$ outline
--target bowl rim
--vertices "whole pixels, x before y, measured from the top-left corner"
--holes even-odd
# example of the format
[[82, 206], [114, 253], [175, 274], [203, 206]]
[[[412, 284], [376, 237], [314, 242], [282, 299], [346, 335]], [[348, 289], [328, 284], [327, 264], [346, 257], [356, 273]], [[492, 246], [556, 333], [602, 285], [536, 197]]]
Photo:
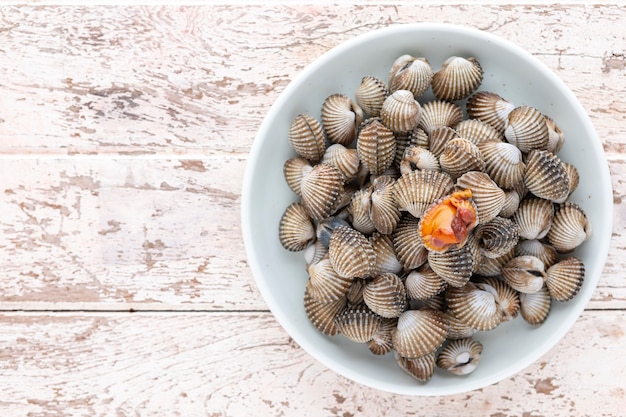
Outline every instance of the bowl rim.
[[[605, 154], [596, 131], [587, 113], [573, 93], [554, 71], [529, 52], [515, 44], [492, 33], [471, 27], [447, 23], [408, 23], [406, 24], [395, 24], [360, 34], [333, 47], [315, 59], [298, 73], [279, 95], [264, 118], [253, 141], [244, 173], [241, 200], [241, 213], [242, 231], [247, 259], [258, 289], [276, 319], [294, 341], [316, 360], [335, 372], [365, 386], [395, 394], [415, 396], [437, 396], [458, 394], [479, 389], [512, 377], [538, 360], [553, 348], [565, 335], [579, 318], [589, 301], [588, 299], [567, 317], [545, 343], [527, 361], [519, 361], [516, 365], [482, 378], [475, 380], [463, 389], [455, 389], [454, 384], [448, 389], [429, 390], [426, 385], [420, 385], [418, 393], [413, 389], [400, 389], [395, 385], [366, 380], [350, 368], [315, 348], [300, 331], [297, 326], [280, 307], [280, 301], [272, 292], [264, 279], [260, 260], [257, 256], [251, 227], [252, 207], [250, 198], [252, 185], [258, 164], [258, 157], [272, 122], [288, 97], [312, 74], [334, 57], [357, 45], [382, 36], [389, 36], [403, 32], [411, 33], [436, 31], [451, 32], [478, 38], [510, 50], [542, 71], [542, 75], [548, 78], [549, 82], [556, 85], [586, 117], [582, 121], [593, 136], [590, 140], [590, 145], [594, 148], [600, 166], [607, 168], [600, 171], [598, 183], [602, 190], [600, 195], [612, 195], [611, 179]], [[611, 237], [609, 232], [608, 236], [603, 236], [597, 249], [600, 274], [605, 265], [609, 250]], [[602, 206], [608, 229], [613, 230], [613, 203]], [[597, 279], [593, 288], [589, 292], [589, 298], [597, 285]]]

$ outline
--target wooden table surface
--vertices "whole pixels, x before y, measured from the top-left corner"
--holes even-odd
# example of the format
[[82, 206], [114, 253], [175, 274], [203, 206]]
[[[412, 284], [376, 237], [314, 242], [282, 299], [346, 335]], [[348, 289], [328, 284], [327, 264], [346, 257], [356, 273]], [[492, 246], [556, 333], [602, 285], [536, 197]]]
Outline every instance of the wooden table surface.
[[[623, 232], [626, 219], [626, 11], [624, 4], [573, 5], [497, 4], [455, 6], [358, 3], [354, 5], [273, 4], [168, 6], [50, 6], [34, 4], [0, 6], [0, 415], [5, 416], [457, 416], [622, 416], [626, 411], [626, 237]], [[591, 302], [568, 334], [541, 360], [513, 377], [474, 392], [437, 398], [398, 396], [364, 387], [330, 371], [297, 346], [269, 312], [247, 265], [240, 225], [240, 189], [249, 151], [262, 118], [287, 84], [309, 63], [329, 49], [357, 35], [395, 23], [424, 21], [464, 24], [494, 33], [523, 47], [549, 66], [574, 92], [591, 117], [604, 146], [613, 181], [615, 217], [611, 253]]]

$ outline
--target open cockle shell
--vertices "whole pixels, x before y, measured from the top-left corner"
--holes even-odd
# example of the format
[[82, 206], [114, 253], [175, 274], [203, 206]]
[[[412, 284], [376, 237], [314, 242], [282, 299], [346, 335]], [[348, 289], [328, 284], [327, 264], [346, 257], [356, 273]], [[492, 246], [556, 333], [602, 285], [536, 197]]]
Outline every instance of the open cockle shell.
[[545, 268], [544, 264], [540, 259], [533, 256], [517, 256], [505, 264], [502, 269], [502, 276], [507, 283], [514, 289], [523, 293], [533, 293], [539, 291], [544, 284], [546, 279]]
[[483, 345], [478, 341], [468, 338], [463, 339], [458, 339], [447, 341], [439, 353], [437, 357], [436, 363], [438, 367], [456, 375], [466, 375], [472, 373], [479, 364], [483, 349]]

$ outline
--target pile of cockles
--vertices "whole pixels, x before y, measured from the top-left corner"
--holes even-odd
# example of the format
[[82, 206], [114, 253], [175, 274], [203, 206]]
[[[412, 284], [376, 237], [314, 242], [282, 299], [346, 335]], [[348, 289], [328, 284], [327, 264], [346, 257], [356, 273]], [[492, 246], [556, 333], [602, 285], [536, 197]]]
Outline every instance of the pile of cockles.
[[[387, 81], [367, 74], [351, 97], [343, 93], [331, 94], [321, 105], [321, 115], [298, 114], [286, 135], [296, 155], [285, 162], [283, 169], [287, 184], [299, 198], [287, 207], [280, 221], [279, 240], [287, 251], [302, 251], [308, 278], [303, 296], [305, 312], [314, 328], [329, 336], [341, 335], [355, 342], [366, 344], [374, 355], [393, 354], [400, 367], [419, 381], [428, 382], [437, 367], [459, 376], [471, 373], [479, 363], [484, 346], [473, 337], [477, 332], [488, 331], [519, 315], [531, 326], [541, 325], [548, 316], [553, 302], [571, 300], [582, 286], [585, 270], [582, 260], [570, 254], [591, 235], [591, 224], [582, 208], [568, 199], [580, 181], [576, 167], [556, 156], [566, 139], [554, 119], [531, 106], [515, 104], [493, 91], [478, 91], [484, 75], [480, 62], [471, 57], [450, 56], [436, 72], [426, 58], [402, 55], [392, 64]], [[435, 99], [425, 100], [425, 93], [430, 89]]]

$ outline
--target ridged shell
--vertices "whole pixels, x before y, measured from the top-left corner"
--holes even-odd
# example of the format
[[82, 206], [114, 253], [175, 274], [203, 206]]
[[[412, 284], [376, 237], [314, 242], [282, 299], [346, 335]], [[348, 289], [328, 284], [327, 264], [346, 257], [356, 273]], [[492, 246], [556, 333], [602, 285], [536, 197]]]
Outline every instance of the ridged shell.
[[476, 205], [479, 223], [487, 223], [496, 217], [501, 211], [504, 206], [505, 200], [505, 192], [484, 172], [472, 171], [464, 174], [457, 179], [456, 184], [457, 188], [472, 190], [472, 199]]
[[352, 278], [345, 278], [336, 273], [332, 266], [327, 256], [307, 269], [310, 277], [310, 282], [309, 295], [314, 299], [320, 302], [325, 303], [331, 302], [345, 296], [352, 282]]
[[503, 205], [501, 211], [497, 214], [502, 217], [509, 218], [513, 216], [518, 209], [521, 200], [518, 192], [514, 189], [509, 189], [504, 191], [505, 196]]
[[288, 139], [291, 146], [296, 152], [300, 156], [314, 163], [320, 161], [325, 151], [325, 138], [322, 126], [319, 121], [312, 117], [304, 114], [299, 114], [294, 120], [291, 125], [288, 134]]
[[341, 225], [346, 226], [350, 226], [346, 220], [339, 216], [332, 216], [317, 222], [316, 231], [317, 241], [322, 243], [327, 249], [331, 241], [330, 240], [331, 236], [335, 228]]
[[519, 293], [520, 301], [520, 311], [521, 315], [526, 322], [534, 326], [540, 325], [546, 320], [551, 308], [551, 298], [546, 286], [545, 286], [535, 293]]
[[485, 162], [481, 152], [477, 146], [468, 140], [463, 138], [454, 138], [447, 143], [439, 159], [442, 170], [449, 173], [454, 179], [470, 171], [485, 171]]
[[340, 332], [335, 320], [338, 314], [344, 310], [346, 306], [346, 298], [344, 297], [329, 303], [323, 303], [316, 300], [309, 295], [310, 280], [305, 289], [304, 298], [304, 307], [306, 315], [313, 326], [325, 335], [332, 336]]
[[356, 191], [353, 195], [350, 203], [349, 210], [353, 227], [360, 232], [368, 235], [375, 231], [376, 229], [371, 219], [370, 215], [372, 202], [371, 201], [372, 190], [368, 186], [367, 188], [362, 188]]
[[549, 116], [545, 116], [546, 125], [547, 125], [549, 133], [548, 150], [553, 153], [558, 153], [561, 149], [564, 143], [564, 132], [558, 127], [553, 119]]
[[467, 375], [473, 372], [479, 364], [483, 350], [483, 345], [479, 342], [470, 338], [458, 339], [447, 341], [439, 353], [437, 357], [436, 363], [438, 367], [456, 375]]
[[446, 59], [439, 70], [434, 75], [432, 81], [432, 90], [435, 96], [441, 100], [458, 100], [466, 98], [472, 94], [479, 86], [482, 81], [483, 75], [483, 71], [479, 62], [473, 57], [466, 58], [462, 57], [453, 56]]
[[389, 353], [393, 349], [392, 338], [392, 334], [396, 327], [397, 323], [397, 319], [393, 318], [382, 318], [381, 324], [371, 340], [368, 343], [369, 350], [376, 355], [383, 355]]
[[480, 243], [473, 232], [469, 234], [465, 245], [469, 248], [472, 255], [472, 259], [473, 263], [472, 270], [474, 273], [478, 271], [485, 258], [480, 247]]
[[386, 235], [374, 232], [369, 239], [376, 255], [376, 265], [374, 274], [391, 273], [397, 274], [402, 270], [402, 266], [396, 254], [391, 235]]
[[545, 267], [543, 263], [540, 259], [533, 256], [526, 256], [518, 256], [509, 261], [503, 266], [501, 274], [505, 281], [515, 290], [524, 293], [533, 293], [539, 291], [544, 284], [546, 279]]
[[453, 184], [451, 177], [447, 174], [429, 170], [413, 171], [401, 176], [396, 182], [394, 186], [394, 196], [400, 210], [408, 211], [412, 215], [417, 218], [421, 217], [426, 209], [434, 202], [440, 198], [446, 195], [451, 191]]
[[[579, 184], [580, 180], [580, 176], [577, 168], [573, 164], [561, 161], [564, 167], [568, 177], [569, 182], [568, 197], [576, 190]], [[563, 203], [565, 201], [556, 201], [559, 203]]]
[[353, 305], [360, 304], [364, 303], [363, 296], [364, 289], [367, 281], [358, 279], [353, 281], [346, 295], [348, 303]]
[[459, 137], [455, 130], [449, 127], [446, 126], [433, 129], [432, 131], [428, 136], [428, 148], [436, 157], [440, 157], [444, 150], [446, 146], [451, 140]]
[[428, 262], [433, 271], [438, 275], [452, 287], [462, 287], [468, 282], [472, 275], [473, 271], [473, 256], [469, 247], [466, 245], [458, 249], [450, 250], [444, 252], [428, 251]]
[[463, 115], [462, 108], [456, 104], [448, 101], [439, 100], [435, 100], [427, 103], [422, 106], [422, 111], [419, 126], [428, 134], [438, 127], [446, 127], [455, 128], [463, 119]]
[[346, 148], [344, 145], [338, 144], [333, 144], [327, 148], [321, 162], [334, 166], [342, 173], [345, 182], [349, 182], [356, 178], [359, 171], [360, 165], [359, 157], [355, 149]]
[[423, 356], [416, 358], [406, 358], [402, 356], [397, 352], [395, 352], [395, 358], [400, 368], [417, 380], [422, 382], [426, 382], [430, 380], [434, 373], [436, 360], [434, 351]]
[[360, 304], [356, 305], [349, 305], [341, 312], [336, 317], [336, 323], [340, 333], [352, 341], [360, 343], [365, 343], [372, 339], [376, 334], [382, 323], [382, 318], [378, 315], [370, 310], [365, 304]]
[[522, 154], [519, 149], [509, 143], [493, 141], [482, 142], [477, 145], [481, 152], [485, 161], [485, 171], [497, 185], [503, 188], [511, 188], [523, 180], [524, 174], [526, 168], [522, 158]]
[[503, 141], [504, 139], [503, 135], [492, 126], [486, 122], [476, 119], [466, 119], [457, 124], [455, 130], [459, 136], [464, 138], [476, 144], [487, 141]]
[[400, 218], [400, 211], [394, 197], [394, 187], [395, 181], [392, 177], [383, 175], [376, 178], [372, 181], [371, 208], [370, 217], [377, 231], [383, 234], [390, 234], [395, 229]]
[[355, 99], [357, 104], [365, 113], [371, 117], [379, 117], [382, 105], [389, 93], [384, 81], [377, 77], [373, 76], [366, 76], [363, 77], [359, 86], [355, 92]]
[[487, 285], [495, 291], [496, 301], [501, 311], [501, 322], [505, 322], [514, 318], [518, 315], [520, 306], [519, 297], [519, 293], [511, 287], [503, 280], [496, 277], [482, 277], [475, 281], [478, 286], [482, 285], [485, 290]]
[[469, 282], [460, 288], [450, 287], [446, 290], [446, 299], [448, 303], [448, 307], [454, 316], [474, 329], [482, 331], [493, 329], [498, 326], [501, 322], [502, 313], [497, 302], [496, 297], [494, 293], [481, 288], [472, 282]]
[[313, 168], [308, 174], [303, 177], [300, 188], [301, 190], [302, 203], [306, 211], [312, 219], [318, 221], [328, 217], [332, 214], [336, 207], [340, 196], [343, 190], [343, 177], [340, 171], [333, 166], [321, 163], [313, 167]]
[[497, 276], [501, 274], [502, 267], [509, 261], [515, 257], [514, 250], [512, 250], [504, 255], [496, 258], [490, 258], [484, 257], [482, 262], [479, 267], [475, 272], [477, 274], [488, 277], [493, 276]]
[[516, 246], [519, 240], [519, 233], [516, 225], [512, 220], [500, 217], [496, 217], [487, 223], [482, 223], [477, 226], [474, 235], [478, 241], [483, 255], [490, 258], [497, 258], [506, 254]]
[[400, 171], [402, 175], [411, 171], [420, 170], [431, 170], [438, 171], [441, 169], [438, 158], [431, 152], [427, 149], [419, 146], [411, 146], [406, 149], [404, 155], [400, 163]]
[[315, 241], [315, 242], [307, 247], [304, 252], [305, 263], [307, 271], [310, 266], [315, 264], [326, 256], [328, 252], [328, 247], [318, 240]]
[[466, 109], [468, 116], [472, 119], [477, 119], [489, 124], [502, 134], [503, 134], [508, 118], [509, 113], [515, 108], [514, 104], [495, 93], [491, 92], [482, 91], [474, 94], [467, 99]]
[[410, 90], [414, 97], [420, 96], [430, 87], [433, 76], [433, 70], [428, 60], [422, 57], [415, 57], [408, 55], [402, 55], [395, 60], [391, 68], [389, 75], [389, 88], [392, 93], [398, 90]]
[[358, 156], [363, 165], [374, 175], [381, 175], [385, 170], [391, 166], [395, 157], [396, 149], [396, 140], [392, 131], [382, 123], [381, 119], [377, 118], [371, 118], [363, 122], [358, 136], [357, 149]]
[[419, 220], [409, 214], [405, 214], [400, 220], [395, 230], [392, 235], [395, 249], [399, 260], [405, 269], [409, 270], [419, 267], [425, 263], [427, 259], [428, 253], [422, 242], [418, 229]]
[[524, 178], [524, 182], [529, 192], [538, 197], [553, 201], [563, 201], [569, 195], [569, 178], [565, 167], [557, 156], [548, 151], [542, 150], [530, 152], [527, 159]]
[[405, 152], [408, 147], [415, 146], [426, 148], [428, 147], [428, 135], [421, 128], [417, 127], [409, 132], [396, 132], [396, 155], [394, 160], [394, 164], [398, 166], [404, 156]]
[[407, 296], [413, 300], [426, 300], [444, 291], [447, 287], [447, 283], [438, 275], [432, 270], [428, 264], [425, 264], [418, 269], [412, 270], [406, 277], [404, 283]]
[[363, 120], [364, 115], [362, 109], [347, 96], [343, 94], [333, 94], [327, 97], [322, 106], [321, 112], [322, 124], [325, 134], [331, 142], [340, 144], [347, 146], [356, 139], [359, 127]]
[[279, 223], [279, 239], [283, 247], [290, 251], [299, 251], [303, 250], [314, 240], [316, 235], [313, 223], [307, 213], [302, 204], [297, 202], [289, 205], [284, 212]]
[[554, 300], [561, 301], [569, 301], [578, 293], [583, 284], [585, 273], [585, 266], [581, 259], [574, 257], [568, 257], [551, 266], [546, 272], [546, 285], [551, 296]]
[[544, 116], [538, 109], [528, 106], [519, 106], [512, 110], [508, 116], [508, 121], [504, 133], [506, 140], [520, 149], [523, 153], [527, 153], [533, 150], [544, 150], [548, 149], [549, 135], [548, 127]]
[[301, 196], [301, 188], [302, 178], [312, 170], [312, 166], [308, 160], [302, 157], [295, 157], [287, 159], [283, 166], [283, 172], [286, 182], [289, 187], [296, 195]]
[[520, 241], [515, 248], [515, 256], [533, 256], [539, 258], [544, 263], [544, 267], [548, 268], [553, 265], [558, 261], [558, 254], [553, 247], [542, 242], [536, 239], [525, 240]]
[[447, 335], [446, 325], [441, 313], [438, 311], [430, 309], [425, 309], [421, 310], [408, 310], [402, 313], [398, 319], [397, 327], [393, 334], [392, 338], [394, 347], [401, 356], [408, 358], [416, 358], [432, 352], [442, 345]]
[[421, 116], [421, 106], [414, 98], [412, 93], [407, 90], [398, 90], [389, 95], [383, 104], [381, 111], [381, 118], [383, 123], [390, 129], [395, 132], [407, 132], [417, 127]]
[[392, 318], [399, 317], [401, 313], [405, 311], [407, 306], [406, 301], [406, 293], [404, 285], [402, 281], [397, 275], [390, 273], [386, 273], [376, 276], [366, 284], [363, 295], [365, 304], [374, 312], [383, 317], [388, 318]]
[[443, 313], [443, 317], [446, 323], [448, 335], [447, 336], [448, 339], [461, 339], [470, 337], [474, 335], [477, 331], [466, 323], [460, 320], [449, 310]]
[[371, 276], [376, 264], [376, 256], [373, 248], [370, 242], [363, 234], [353, 229], [346, 226], [338, 226], [333, 232], [331, 236], [329, 248], [329, 257], [334, 269], [343, 277], [360, 278]]
[[590, 237], [592, 229], [591, 224], [584, 211], [581, 207], [574, 203], [568, 202], [558, 206], [555, 212], [552, 224], [547, 235], [548, 240], [559, 253], [566, 253], [572, 251]]
[[554, 216], [554, 211], [553, 204], [548, 200], [537, 198], [528, 198], [521, 202], [517, 211], [511, 218], [517, 224], [520, 237], [527, 240], [537, 239], [541, 239], [546, 236], [551, 226]]

